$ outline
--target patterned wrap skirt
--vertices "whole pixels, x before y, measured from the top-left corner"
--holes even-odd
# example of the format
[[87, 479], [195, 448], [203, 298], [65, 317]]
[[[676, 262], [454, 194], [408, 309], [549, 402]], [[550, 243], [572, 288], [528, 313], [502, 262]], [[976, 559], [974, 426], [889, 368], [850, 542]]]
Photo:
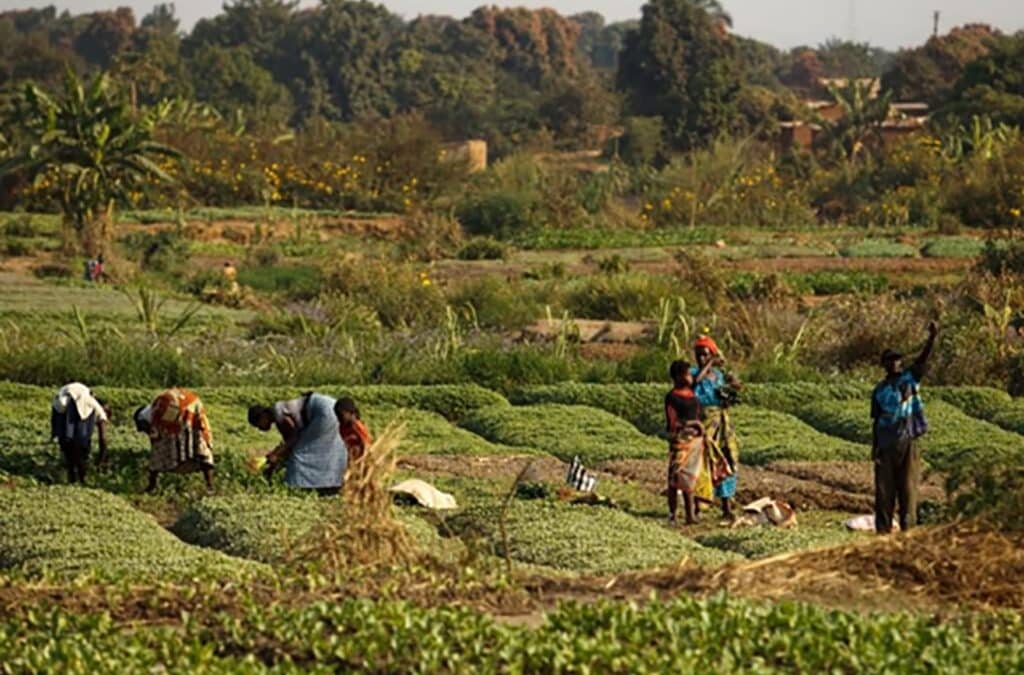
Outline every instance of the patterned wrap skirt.
[[737, 471], [739, 463], [739, 447], [734, 426], [726, 408], [707, 407], [702, 410], [705, 429], [707, 464], [713, 486], [714, 497], [730, 499], [734, 497], [737, 489]]
[[705, 439], [701, 436], [689, 436], [685, 434], [669, 442], [669, 462], [667, 478], [668, 490], [679, 490], [692, 494], [697, 498], [707, 501], [711, 501], [712, 489], [710, 477], [706, 469], [705, 448]]
[[160, 472], [189, 473], [213, 466], [212, 435], [203, 404], [195, 393], [187, 389], [175, 388], [161, 393], [151, 404], [150, 434], [151, 450], [148, 469], [152, 471]]

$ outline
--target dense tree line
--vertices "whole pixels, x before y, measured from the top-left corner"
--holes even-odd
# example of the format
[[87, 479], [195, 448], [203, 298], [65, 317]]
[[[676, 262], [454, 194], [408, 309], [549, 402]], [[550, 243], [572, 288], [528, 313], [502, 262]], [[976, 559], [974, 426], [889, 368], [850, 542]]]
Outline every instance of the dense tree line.
[[609, 24], [595, 11], [565, 17], [550, 9], [480, 7], [464, 19], [424, 15], [407, 22], [378, 4], [360, 0], [325, 0], [305, 10], [294, 0], [229, 0], [219, 15], [199, 21], [190, 32], [182, 32], [172, 5], [160, 5], [139, 21], [129, 8], [75, 15], [49, 8], [0, 12], [0, 87], [9, 90], [27, 79], [50, 86], [60, 81], [67, 67], [80, 73], [104, 70], [129, 83], [137, 106], [171, 97], [208, 102], [226, 115], [239, 111], [250, 124], [277, 128], [420, 114], [446, 138], [484, 137], [498, 154], [535, 141], [558, 147], [592, 147], [626, 120], [646, 117], [667, 148], [687, 149], [724, 133], [771, 133], [779, 120], [806, 114], [798, 98], [827, 95], [820, 78], [880, 77], [896, 100], [920, 99], [954, 115], [970, 115], [983, 108], [1001, 121], [1017, 123], [1022, 119], [1021, 38], [1004, 36], [985, 26], [965, 26], [915, 49], [892, 54], [868, 45], [835, 40], [786, 52], [731, 33], [731, 18], [716, 0], [650, 0], [639, 20]]

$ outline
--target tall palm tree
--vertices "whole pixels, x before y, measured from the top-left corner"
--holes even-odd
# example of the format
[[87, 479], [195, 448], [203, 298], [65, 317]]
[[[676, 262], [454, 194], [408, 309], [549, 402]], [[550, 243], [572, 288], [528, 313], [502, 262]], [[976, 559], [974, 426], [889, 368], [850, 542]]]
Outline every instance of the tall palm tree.
[[177, 151], [154, 140], [154, 131], [173, 109], [170, 103], [159, 104], [135, 115], [127, 98], [104, 73], [85, 84], [69, 69], [61, 90], [53, 95], [30, 83], [16, 95], [4, 115], [3, 128], [9, 132], [14, 151], [0, 162], [0, 176], [17, 172], [51, 189], [61, 207], [65, 225], [75, 232], [89, 254], [96, 253], [106, 239], [115, 204], [126, 200], [128, 193], [150, 180], [171, 181], [171, 177], [156, 162], [163, 158], [180, 158]]

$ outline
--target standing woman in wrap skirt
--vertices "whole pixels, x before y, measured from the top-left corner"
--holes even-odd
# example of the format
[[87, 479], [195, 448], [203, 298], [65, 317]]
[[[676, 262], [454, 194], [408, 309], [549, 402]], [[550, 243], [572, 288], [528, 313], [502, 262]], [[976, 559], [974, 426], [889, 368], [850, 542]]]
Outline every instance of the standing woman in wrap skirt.
[[707, 336], [701, 336], [694, 342], [694, 354], [697, 365], [690, 369], [694, 379], [694, 391], [701, 405], [705, 436], [707, 463], [711, 476], [714, 497], [721, 500], [723, 517], [733, 519], [733, 503], [737, 487], [737, 474], [739, 462], [739, 447], [734, 426], [723, 401], [722, 390], [726, 385], [739, 389], [740, 383], [732, 376], [727, 376], [717, 367], [721, 362], [721, 354], [714, 340]]

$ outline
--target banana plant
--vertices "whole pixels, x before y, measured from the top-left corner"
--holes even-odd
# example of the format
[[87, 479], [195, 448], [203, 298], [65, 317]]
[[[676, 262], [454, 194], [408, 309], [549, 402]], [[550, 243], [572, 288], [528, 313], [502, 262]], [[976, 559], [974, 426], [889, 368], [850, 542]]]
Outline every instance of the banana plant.
[[103, 73], [88, 82], [82, 82], [70, 68], [66, 73], [62, 90], [52, 93], [30, 83], [14, 96], [3, 111], [2, 127], [11, 138], [15, 150], [0, 162], [0, 176], [17, 173], [31, 178], [38, 189], [51, 191], [59, 203], [66, 226], [76, 234], [89, 255], [99, 252], [107, 237], [115, 205], [126, 201], [129, 194], [152, 180], [171, 182], [172, 178], [159, 161], [180, 159], [180, 152], [154, 140], [154, 132], [173, 110], [171, 104], [158, 104], [135, 115], [126, 95]]

